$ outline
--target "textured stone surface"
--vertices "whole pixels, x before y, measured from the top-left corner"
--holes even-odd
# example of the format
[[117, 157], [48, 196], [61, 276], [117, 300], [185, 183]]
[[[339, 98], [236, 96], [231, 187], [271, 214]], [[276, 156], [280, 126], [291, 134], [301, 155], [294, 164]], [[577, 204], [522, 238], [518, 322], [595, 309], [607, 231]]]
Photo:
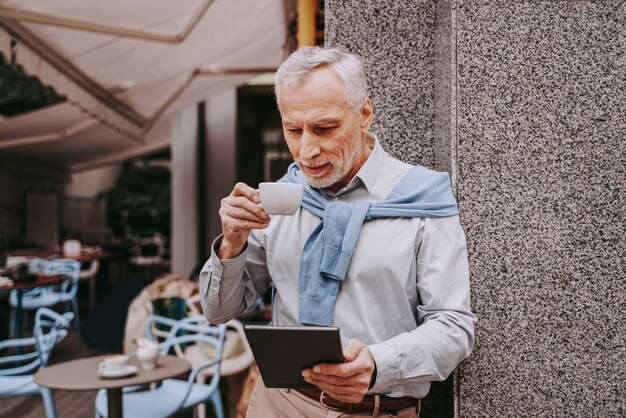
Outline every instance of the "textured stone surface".
[[463, 366], [461, 376], [461, 417], [626, 417], [626, 283], [624, 278], [626, 182], [626, 1], [601, 1], [576, 1], [458, 1], [458, 195], [468, 242], [473, 283], [473, 306], [479, 317], [475, 354]]
[[[327, 1], [325, 10], [326, 22], [326, 37], [325, 42], [327, 46], [340, 46], [363, 57], [370, 80], [370, 95], [374, 104], [375, 119], [372, 128], [390, 154], [406, 162], [444, 169], [449, 168], [451, 159], [448, 144], [450, 135], [449, 108], [450, 94], [441, 104], [443, 129], [438, 139], [434, 138], [435, 124], [435, 16], [436, 8], [434, 0], [403, 1], [387, 0], [374, 2], [350, 1]], [[422, 418], [445, 418], [453, 416], [453, 376], [446, 381], [433, 384], [431, 391], [423, 403]], [[443, 57], [441, 61], [449, 61], [440, 66], [448, 70], [444, 86], [450, 84], [449, 58]], [[439, 36], [449, 42], [449, 29]], [[446, 131], [446, 140], [440, 138]], [[443, 156], [436, 155], [439, 151]]]
[[389, 153], [406, 162], [425, 165], [431, 167], [435, 165], [433, 138], [434, 124], [434, 37], [435, 3], [431, 0], [421, 0], [409, 2], [398, 2], [389, 0], [369, 3], [355, 0], [345, 1], [327, 1], [326, 6], [326, 45], [342, 47], [363, 57], [370, 80], [370, 96], [373, 100], [375, 115], [372, 130], [379, 138]]
[[[460, 367], [458, 417], [626, 417], [626, 285], [624, 259], [626, 244], [626, 4], [623, 0], [589, 1], [491, 0], [390, 1], [369, 2], [327, 0], [327, 45], [342, 45], [364, 57], [372, 78], [372, 95], [378, 114], [373, 128], [391, 153], [406, 161], [452, 171], [468, 241], [472, 277], [473, 307], [479, 317], [474, 355]], [[434, 392], [441, 413], [429, 411], [425, 416], [449, 416], [450, 384]]]
[[455, 49], [455, 30], [453, 26], [454, 12], [452, 0], [441, 0], [436, 2], [435, 19], [434, 77], [435, 100], [434, 105], [434, 139], [433, 143], [434, 153], [434, 168], [439, 171], [449, 171], [453, 176], [453, 184], [456, 180], [452, 162], [453, 144], [456, 140], [456, 113], [453, 100], [456, 96], [456, 73], [455, 68], [456, 64]]

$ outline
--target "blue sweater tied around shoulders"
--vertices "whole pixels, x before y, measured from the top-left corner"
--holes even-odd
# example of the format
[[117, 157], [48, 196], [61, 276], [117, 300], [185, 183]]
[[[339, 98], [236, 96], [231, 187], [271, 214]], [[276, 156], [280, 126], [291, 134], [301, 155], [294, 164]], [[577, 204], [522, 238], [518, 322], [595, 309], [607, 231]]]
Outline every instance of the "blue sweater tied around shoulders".
[[346, 275], [363, 223], [378, 218], [401, 217], [405, 218], [424, 217], [445, 217], [459, 214], [455, 198], [452, 192], [448, 173], [436, 172], [421, 166], [415, 166], [408, 171], [383, 202], [374, 203], [360, 202], [353, 203], [329, 200], [324, 194], [308, 185], [300, 169], [293, 162], [280, 182], [299, 183], [304, 185], [304, 194], [301, 206], [323, 219], [306, 240], [301, 260], [299, 283], [299, 319], [301, 323], [329, 326], [333, 323], [334, 308], [340, 286]]

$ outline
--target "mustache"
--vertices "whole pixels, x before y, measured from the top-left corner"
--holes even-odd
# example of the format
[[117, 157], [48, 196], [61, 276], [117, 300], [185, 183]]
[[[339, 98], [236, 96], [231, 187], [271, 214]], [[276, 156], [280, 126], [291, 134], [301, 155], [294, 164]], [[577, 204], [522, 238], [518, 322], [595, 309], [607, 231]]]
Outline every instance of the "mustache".
[[320, 159], [315, 159], [307, 161], [304, 161], [300, 159], [295, 160], [296, 164], [302, 169], [302, 165], [315, 168], [320, 167], [326, 164], [330, 163], [330, 160], [323, 158], [318, 158]]

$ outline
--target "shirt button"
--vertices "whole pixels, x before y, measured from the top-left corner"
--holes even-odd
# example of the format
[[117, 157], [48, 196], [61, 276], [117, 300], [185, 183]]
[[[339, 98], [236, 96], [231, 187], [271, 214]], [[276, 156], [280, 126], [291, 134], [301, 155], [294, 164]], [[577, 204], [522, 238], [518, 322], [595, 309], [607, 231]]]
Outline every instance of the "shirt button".
[[333, 196], [332, 201], [338, 201], [339, 200], [338, 197], [334, 197]]

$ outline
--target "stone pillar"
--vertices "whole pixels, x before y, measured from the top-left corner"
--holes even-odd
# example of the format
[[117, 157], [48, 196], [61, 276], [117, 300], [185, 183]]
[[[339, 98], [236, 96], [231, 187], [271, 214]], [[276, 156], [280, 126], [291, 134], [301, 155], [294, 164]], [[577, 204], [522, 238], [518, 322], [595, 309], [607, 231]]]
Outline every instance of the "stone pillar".
[[207, 99], [206, 104], [207, 136], [208, 140], [207, 169], [208, 189], [206, 193], [208, 199], [207, 212], [209, 230], [207, 231], [209, 244], [221, 233], [221, 221], [218, 214], [222, 199], [230, 194], [236, 181], [236, 150], [237, 146], [236, 129], [237, 103], [237, 90], [233, 88], [214, 95]]
[[172, 117], [171, 131], [172, 201], [171, 243], [172, 263], [171, 272], [186, 277], [190, 275], [197, 263], [198, 255], [197, 241], [199, 232], [197, 226], [197, 145], [198, 113], [197, 106], [193, 105], [180, 111]]
[[[327, 0], [326, 42], [363, 55], [372, 78], [372, 95], [377, 116], [373, 129], [396, 158], [451, 171], [468, 242], [472, 280], [472, 305], [479, 318], [474, 355], [460, 366], [454, 398], [446, 392], [434, 403], [445, 409], [456, 399], [455, 416], [472, 417], [546, 416], [551, 417], [626, 416], [626, 325], [626, 282], [624, 278], [626, 183], [626, 3], [620, 0], [588, 1], [440, 0], [363, 2]], [[427, 416], [450, 416], [426, 411]]]
[[463, 366], [461, 393], [462, 416], [626, 417], [626, 285], [624, 269], [626, 218], [626, 3], [620, 0], [598, 2], [590, 1], [531, 2], [507, 1], [458, 1], [456, 14], [458, 133], [458, 197], [468, 238], [473, 281], [473, 305], [480, 318], [477, 346], [473, 358]]

